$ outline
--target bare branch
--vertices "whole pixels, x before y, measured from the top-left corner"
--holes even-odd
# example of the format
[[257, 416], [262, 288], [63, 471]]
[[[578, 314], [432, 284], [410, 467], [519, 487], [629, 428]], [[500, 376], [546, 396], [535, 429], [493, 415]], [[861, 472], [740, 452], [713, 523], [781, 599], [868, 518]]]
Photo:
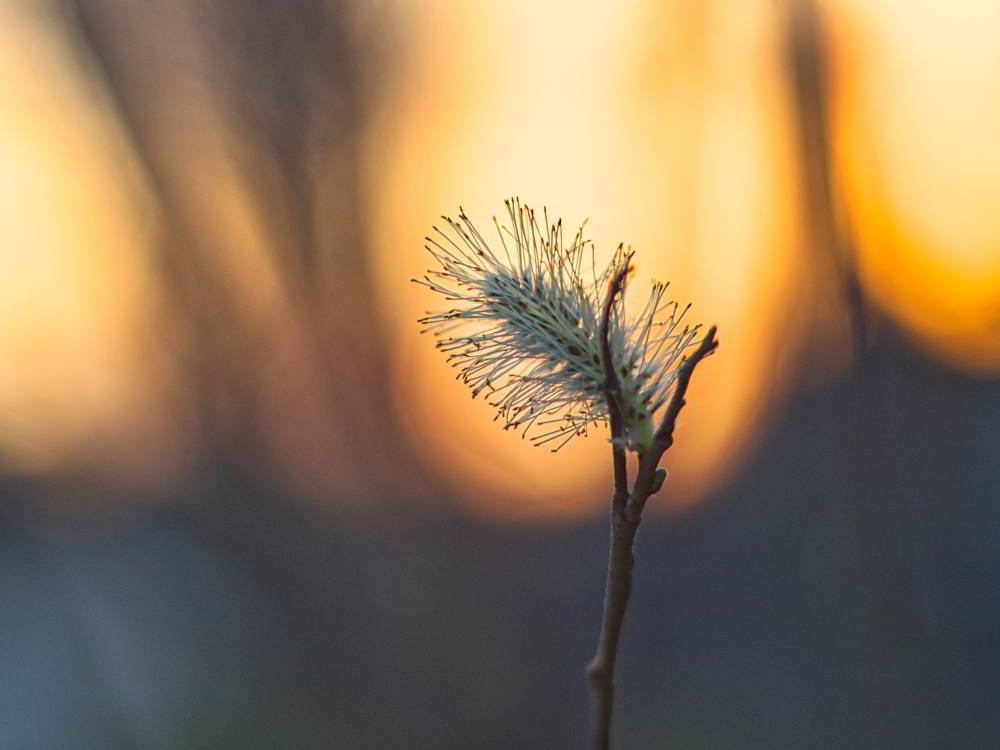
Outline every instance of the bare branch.
[[719, 343], [716, 337], [717, 329], [713, 324], [709, 329], [694, 353], [683, 361], [679, 368], [674, 390], [654, 439], [652, 448], [641, 458], [635, 485], [625, 508], [625, 514], [628, 519], [637, 523], [642, 513], [646, 501], [653, 492], [656, 470], [664, 452], [673, 445], [673, 435], [679, 413], [686, 404], [685, 396], [694, 370], [698, 363], [717, 349]]
[[615, 371], [610, 342], [610, 318], [617, 297], [623, 293], [625, 280], [631, 269], [630, 262], [631, 256], [626, 256], [625, 261], [610, 283], [602, 314], [600, 330], [601, 357], [605, 380], [604, 386], [609, 416], [614, 468], [614, 483], [613, 512], [621, 512], [625, 507], [629, 496], [626, 458], [625, 454], [623, 418], [619, 400], [619, 379]]
[[588, 665], [586, 673], [590, 687], [592, 728], [591, 743], [593, 750], [608, 750], [610, 746], [610, 734], [614, 700], [614, 680], [619, 642], [632, 586], [633, 546], [638, 524], [628, 520], [623, 512], [612, 512], [611, 525], [611, 535], [602, 624], [596, 654]]
[[709, 329], [696, 351], [680, 365], [674, 391], [654, 439], [657, 445], [665, 451], [673, 444], [673, 434], [677, 417], [686, 403], [685, 397], [691, 376], [698, 363], [717, 349], [719, 343], [716, 337], [717, 329], [713, 324]]
[[592, 710], [592, 744], [595, 750], [605, 750], [609, 747], [614, 688], [613, 684], [620, 634], [631, 589], [632, 545], [638, 524], [629, 523], [623, 515], [629, 498], [623, 419], [619, 400], [620, 384], [614, 365], [610, 341], [610, 320], [616, 299], [623, 293], [625, 280], [630, 270], [630, 256], [626, 256], [622, 266], [611, 280], [603, 309], [600, 331], [601, 355], [612, 443], [615, 486], [611, 512], [611, 537], [603, 616], [597, 651], [587, 668], [587, 675], [591, 690]]
[[623, 428], [620, 406], [617, 400], [618, 378], [614, 370], [609, 341], [610, 315], [616, 298], [630, 269], [627, 262], [612, 279], [604, 308], [601, 327], [601, 347], [615, 462], [615, 497], [611, 517], [611, 540], [605, 592], [604, 613], [596, 654], [588, 666], [587, 674], [591, 689], [592, 711], [592, 749], [609, 750], [614, 697], [614, 680], [619, 642], [631, 592], [634, 561], [633, 545], [646, 499], [657, 490], [657, 466], [662, 455], [672, 443], [676, 419], [685, 402], [684, 398], [693, 371], [697, 364], [717, 348], [716, 327], [712, 326], [695, 352], [681, 364], [672, 396], [650, 450], [640, 458], [640, 472], [632, 491], [628, 493], [624, 449], [621, 440]]

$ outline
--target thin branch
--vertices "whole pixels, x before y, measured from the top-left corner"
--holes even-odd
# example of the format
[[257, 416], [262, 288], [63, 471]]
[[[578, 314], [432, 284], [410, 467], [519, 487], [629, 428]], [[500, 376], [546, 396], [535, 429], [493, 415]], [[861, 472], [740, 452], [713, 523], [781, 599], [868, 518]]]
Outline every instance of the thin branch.
[[[685, 395], [693, 372], [698, 363], [717, 349], [716, 327], [712, 325], [694, 353], [681, 364], [672, 396], [650, 450], [640, 458], [640, 470], [631, 493], [626, 493], [624, 503], [614, 502], [611, 517], [611, 536], [602, 625], [596, 654], [588, 666], [587, 673], [591, 689], [592, 711], [592, 749], [609, 750], [614, 697], [614, 678], [621, 632], [631, 592], [634, 561], [634, 542], [646, 500], [656, 489], [656, 471], [659, 460], [672, 443], [677, 417], [685, 403]], [[613, 440], [616, 444], [616, 499], [619, 493], [619, 458], [621, 462], [621, 480], [625, 482], [624, 446], [613, 438], [621, 436], [621, 415], [615, 397], [618, 381], [611, 362], [608, 333], [611, 308], [628, 272], [627, 264], [612, 280], [602, 319], [602, 354], [607, 381], [606, 390], [611, 418]]]
[[[587, 676], [590, 683], [592, 700], [592, 749], [608, 750], [610, 746], [610, 732], [614, 698], [614, 679], [619, 643], [632, 585], [632, 571], [634, 564], [634, 541], [646, 501], [656, 489], [656, 471], [662, 455], [672, 444], [677, 417], [685, 404], [685, 396], [693, 372], [697, 364], [717, 349], [716, 326], [711, 326], [695, 352], [680, 365], [673, 393], [651, 447], [640, 459], [639, 472], [633, 488], [622, 505], [615, 503], [611, 516], [611, 536], [602, 625], [596, 654], [588, 666]], [[628, 271], [627, 266], [616, 275], [612, 282], [602, 321], [602, 351], [605, 361], [605, 372], [611, 385], [607, 390], [610, 413], [613, 419], [618, 407], [613, 397], [618, 382], [612, 367], [609, 375], [610, 349], [607, 333], [611, 307]], [[624, 477], [624, 447], [619, 445], [616, 451], [616, 499], [618, 495], [618, 460], [619, 454]], [[621, 415], [618, 411], [617, 422], [612, 422], [613, 436], [616, 423], [621, 433]]]
[[592, 742], [595, 750], [606, 750], [609, 746], [614, 687], [613, 683], [620, 632], [631, 588], [632, 544], [638, 525], [626, 522], [624, 515], [629, 496], [623, 421], [619, 400], [620, 383], [613, 362], [610, 340], [610, 320], [616, 299], [623, 293], [625, 280], [630, 270], [630, 257], [626, 257], [622, 266], [611, 280], [603, 310], [600, 331], [601, 357], [605, 380], [604, 385], [608, 408], [614, 467], [614, 492], [611, 511], [611, 536], [602, 625], [596, 654], [588, 666], [587, 675], [591, 687], [593, 727]]
[[602, 624], [596, 653], [587, 668], [587, 677], [590, 685], [592, 726], [591, 745], [594, 750], [609, 750], [611, 722], [614, 702], [614, 682], [619, 642], [632, 586], [633, 552], [634, 540], [639, 524], [628, 520], [623, 513], [613, 511], [611, 521], [611, 535]]
[[685, 397], [692, 374], [698, 363], [717, 349], [719, 343], [716, 337], [717, 329], [713, 324], [709, 329], [694, 353], [683, 361], [678, 370], [678, 374], [673, 394], [654, 438], [656, 446], [661, 449], [661, 454], [671, 447], [677, 417], [686, 403]]
[[613, 456], [614, 482], [613, 511], [619, 513], [625, 508], [628, 498], [628, 483], [625, 450], [623, 442], [624, 438], [623, 418], [619, 401], [620, 384], [614, 365], [610, 342], [610, 320], [615, 301], [624, 290], [624, 282], [631, 268], [629, 261], [631, 256], [627, 256], [623, 265], [611, 280], [603, 310], [600, 329], [600, 339], [602, 366], [605, 379], [604, 386], [607, 403]]
[[717, 349], [719, 343], [716, 337], [717, 329], [713, 324], [709, 329], [694, 353], [685, 359], [679, 367], [677, 378], [672, 395], [660, 424], [655, 434], [652, 448], [641, 458], [635, 485], [626, 505], [625, 516], [634, 523], [638, 523], [645, 504], [651, 494], [655, 485], [655, 474], [662, 456], [673, 444], [673, 436], [678, 416], [686, 403], [685, 396], [694, 370], [698, 363]]

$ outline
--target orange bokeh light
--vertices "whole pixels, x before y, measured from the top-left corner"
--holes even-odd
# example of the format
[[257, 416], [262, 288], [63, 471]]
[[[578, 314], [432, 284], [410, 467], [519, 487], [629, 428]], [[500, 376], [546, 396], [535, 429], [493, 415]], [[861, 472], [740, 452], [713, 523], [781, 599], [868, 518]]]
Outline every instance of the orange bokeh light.
[[936, 3], [842, 2], [830, 18], [834, 26], [836, 71], [835, 122], [836, 149], [850, 224], [856, 238], [863, 280], [870, 293], [923, 347], [957, 365], [986, 374], [1000, 371], [1000, 175], [1000, 151], [995, 140], [1000, 124], [1000, 51], [995, 39], [1000, 31], [1000, 6], [991, 2]]
[[[590, 216], [589, 235], [606, 255], [622, 240], [637, 249], [636, 291], [655, 278], [672, 281], [672, 297], [694, 303], [690, 320], [719, 324], [721, 352], [698, 371], [669, 462], [671, 490], [656, 507], [701, 497], [735, 470], [762, 423], [762, 411], [786, 390], [790, 356], [824, 313], [811, 295], [809, 228], [801, 226], [799, 151], [787, 56], [787, 6], [722, 0], [474, 3], [431, 0], [394, 9], [402, 43], [384, 87], [367, 93], [374, 106], [364, 130], [362, 165], [382, 325], [370, 329], [388, 336], [399, 415], [418, 451], [453, 480], [471, 509], [502, 517], [579, 514], [603, 507], [609, 475], [607, 442], [595, 434], [554, 456], [497, 428], [488, 405], [471, 400], [414, 321], [438, 301], [408, 281], [427, 266], [421, 240], [439, 213], [464, 209], [483, 226], [511, 194], [562, 217], [569, 226]], [[44, 4], [0, 4], [0, 280], [0, 462], [16, 471], [41, 472], [80, 461], [103, 462], [116, 472], [152, 477], [172, 470], [187, 401], [169, 350], [184, 345], [151, 256], [165, 229], [135, 153], [101, 88]], [[992, 375], [1000, 370], [1000, 151], [992, 141], [1000, 120], [1000, 8], [994, 4], [839, 0], [821, 5], [831, 39], [835, 184], [856, 248], [863, 288], [929, 352], [952, 364]], [[281, 247], [281, 231], [258, 216], [245, 175], [235, 170], [214, 89], [199, 78], [212, 68], [211, 38], [179, 36], [197, 62], [184, 78], [165, 65], [151, 118], [179, 203], [205, 247], [185, 247], [188, 262], [209, 271], [236, 306], [233, 319], [282, 343], [266, 390], [267, 434], [285, 463], [316, 465], [306, 476], [343, 473], [327, 455], [349, 439], [318, 405], [323, 369], [310, 373], [308, 346], [296, 339], [296, 294], [271, 251]], [[823, 338], [824, 361], [810, 362], [815, 370], [838, 372], [838, 351]], [[163, 357], [146, 341], [151, 331], [168, 340]], [[295, 409], [286, 409], [290, 383], [298, 383]], [[349, 317], [349, 302], [329, 314]], [[327, 164], [313, 164], [319, 185]]]
[[151, 393], [165, 385], [161, 374], [136, 340], [156, 313], [158, 295], [144, 255], [152, 232], [151, 215], [142, 211], [142, 191], [135, 164], [99, 93], [82, 83], [71, 51], [38, 6], [5, 4], [0, 7], [0, 195], [0, 433], [0, 459], [8, 468], [27, 473], [42, 472], [79, 461], [113, 461], [121, 473], [151, 477], [164, 467], [165, 451], [159, 450], [168, 426]]
[[[717, 483], [754, 426], [763, 394], [780, 378], [772, 356], [779, 339], [794, 338], [794, 328], [782, 320], [795, 266], [792, 249], [796, 212], [776, 13], [756, 5], [680, 4], [656, 16], [651, 4], [558, 3], [524, 4], [515, 12], [494, 5], [438, 2], [414, 11], [417, 37], [372, 134], [372, 185], [381, 282], [390, 300], [394, 346], [402, 354], [397, 387], [415, 440], [431, 459], [450, 468], [473, 505], [500, 515], [591, 511], [601, 506], [608, 473], [608, 446], [600, 436], [572, 443], [556, 457], [496, 428], [488, 405], [471, 401], [428, 341], [417, 338], [415, 319], [437, 300], [406, 282], [426, 265], [421, 239], [438, 213], [456, 211], [459, 203], [484, 229], [509, 194], [548, 208], [571, 226], [589, 216], [589, 235], [607, 255], [620, 240], [638, 248], [636, 289], [655, 278], [670, 279], [675, 297], [695, 303], [691, 319], [720, 325], [722, 353], [699, 372], [683, 422], [698, 425], [685, 429], [671, 458], [674, 497], [690, 498]], [[662, 34], [693, 23], [705, 26], [680, 51]]]

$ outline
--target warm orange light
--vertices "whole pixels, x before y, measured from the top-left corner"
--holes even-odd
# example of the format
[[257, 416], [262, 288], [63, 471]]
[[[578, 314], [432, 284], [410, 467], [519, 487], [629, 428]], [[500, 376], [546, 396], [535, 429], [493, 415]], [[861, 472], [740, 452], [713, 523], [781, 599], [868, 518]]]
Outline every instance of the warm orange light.
[[22, 472], [42, 471], [84, 458], [114, 461], [119, 471], [146, 475], [162, 462], [164, 452], [155, 450], [164, 427], [163, 414], [150, 407], [149, 390], [162, 384], [156, 369], [149, 366], [149, 353], [136, 345], [138, 332], [144, 330], [155, 313], [157, 297], [146, 267], [149, 227], [140, 217], [135, 166], [105, 110], [74, 72], [73, 59], [52, 26], [29, 5], [0, 5], [0, 216], [0, 456], [8, 468]]
[[[442, 1], [421, 5], [409, 27], [419, 29], [410, 58], [400, 61], [401, 77], [371, 136], [371, 176], [381, 282], [391, 306], [395, 350], [400, 352], [399, 397], [416, 443], [432, 459], [451, 470], [472, 502], [495, 514], [592, 511], [604, 505], [610, 450], [602, 437], [572, 443], [555, 457], [497, 428], [487, 405], [472, 401], [428, 341], [417, 337], [415, 320], [434, 299], [406, 281], [426, 267], [422, 241], [437, 213], [456, 211], [459, 204], [484, 227], [510, 194], [538, 206], [545, 203], [571, 225], [589, 216], [590, 235], [607, 254], [622, 240], [638, 248], [636, 290], [654, 278], [671, 279], [674, 298], [696, 302], [691, 319], [720, 324], [722, 350], [698, 375], [671, 460], [673, 496], [693, 496], [717, 483], [754, 423], [763, 393], [780, 375], [772, 357], [776, 338], [795, 338], [783, 314], [792, 277], [793, 195], [776, 14], [767, 5], [720, 3], [677, 4], [655, 14], [655, 3], [523, 3], [515, 7]], [[668, 34], [701, 12], [705, 29], [677, 49]]]
[[1000, 125], [1000, 5], [987, 1], [957, 3], [842, 2], [841, 13], [834, 14], [837, 60], [837, 153], [846, 191], [846, 205], [857, 242], [865, 285], [884, 308], [900, 321], [925, 347], [952, 362], [980, 372], [1000, 372], [1000, 149], [996, 144]]
[[[608, 443], [596, 434], [554, 456], [499, 429], [487, 404], [471, 400], [414, 321], [438, 301], [407, 281], [427, 266], [421, 240], [438, 214], [464, 207], [484, 228], [508, 195], [549, 208], [571, 225], [590, 216], [589, 234], [606, 255], [622, 240], [638, 249], [633, 288], [640, 291], [653, 277], [672, 281], [672, 297], [695, 303], [690, 319], [719, 325], [722, 346], [697, 374], [669, 463], [671, 501], [696, 499], [732, 471], [757, 428], [761, 409], [784, 381], [781, 352], [793, 351], [813, 310], [799, 290], [811, 254], [800, 246], [796, 127], [790, 111], [783, 5], [722, 0], [475, 3], [431, 0], [397, 9], [408, 32], [389, 91], [370, 92], [377, 103], [363, 155], [377, 276], [384, 326], [365, 321], [375, 337], [388, 330], [401, 418], [419, 450], [451, 476], [475, 509], [506, 516], [578, 513], [603, 508], [608, 482]], [[0, 462], [19, 471], [40, 471], [101, 457], [115, 471], [153, 476], [183, 431], [181, 368], [149, 342], [151, 332], [183, 347], [149, 254], [166, 233], [115, 115], [41, 4], [3, 4], [0, 15]], [[863, 285], [931, 351], [975, 370], [1000, 372], [1000, 150], [992, 143], [1000, 123], [1000, 6], [986, 1], [955, 5], [842, 0], [823, 4], [833, 35], [835, 160], [849, 225], [857, 239]], [[319, 362], [309, 320], [281, 262], [282, 228], [256, 209], [254, 188], [232, 160], [225, 120], [198, 70], [174, 77], [166, 70], [147, 124], [172, 201], [192, 241], [184, 259], [220, 287], [227, 309], [227, 335], [253, 334], [270, 345], [229, 364], [250, 367], [261, 432], [296, 492], [328, 497], [345, 481], [335, 458], [348, 440], [322, 396], [329, 370]], [[327, 317], [352, 328], [350, 291], [342, 291]], [[190, 58], [208, 62], [217, 51], [205, 47]], [[186, 44], [211, 44], [193, 33]], [[312, 163], [322, 187], [324, 165]]]

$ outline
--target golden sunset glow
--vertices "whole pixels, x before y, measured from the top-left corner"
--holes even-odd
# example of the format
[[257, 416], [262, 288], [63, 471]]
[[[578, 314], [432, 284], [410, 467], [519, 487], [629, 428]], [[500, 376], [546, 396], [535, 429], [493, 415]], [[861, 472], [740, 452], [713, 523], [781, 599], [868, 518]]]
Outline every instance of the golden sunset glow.
[[[588, 218], [589, 235], [606, 258], [620, 241], [637, 249], [634, 301], [653, 279], [670, 280], [670, 297], [693, 304], [690, 321], [719, 325], [720, 353], [698, 370], [669, 464], [673, 503], [693, 502], [727, 479], [752, 447], [766, 406], [786, 392], [789, 363], [810, 322], [808, 227], [801, 226], [800, 163], [786, 55], [787, 7], [727, 0], [478, 3], [432, 0], [396, 9], [402, 39], [362, 128], [363, 222], [373, 245], [377, 321], [340, 320], [338, 326], [386, 335], [396, 405], [408, 440], [456, 486], [474, 512], [513, 518], [588, 513], [604, 507], [610, 448], [601, 435], [574, 442], [556, 456], [498, 428], [489, 405], [472, 399], [414, 321], [439, 302], [409, 280], [428, 266], [422, 241], [439, 215], [464, 209], [484, 231], [509, 195], [548, 209], [571, 227]], [[0, 4], [0, 451], [0, 463], [29, 473], [97, 458], [125, 473], [170, 472], [189, 419], [174, 366], [155, 352], [183, 350], [183, 333], [163, 316], [169, 302], [153, 256], [162, 229], [150, 186], [116, 113], [41, 4]], [[873, 300], [925, 350], [951, 366], [992, 374], [1000, 372], [1000, 123], [1000, 8], [993, 2], [943, 4], [841, 0], [823, 5], [833, 59], [832, 134], [838, 198], [859, 257], [861, 283]], [[158, 89], [159, 139], [192, 235], [211, 240], [183, 249], [230, 293], [249, 338], [265, 331], [274, 350], [255, 350], [261, 420], [291, 476], [308, 463], [306, 484], [322, 497], [346, 470], [329, 457], [340, 439], [323, 404], [322, 372], [297, 320], [296, 290], [274, 259], [288, 229], [261, 220], [246, 175], [235, 168], [224, 121], [212, 116], [211, 95]], [[352, 289], [330, 308], [345, 317]], [[318, 230], [341, 242], [334, 219]], [[834, 353], [814, 368], [838, 370]]]
[[[601, 436], [570, 445], [555, 457], [497, 429], [487, 405], [471, 401], [428, 341], [415, 340], [413, 321], [433, 299], [405, 282], [426, 264], [421, 239], [438, 213], [456, 211], [459, 204], [484, 228], [509, 194], [548, 208], [574, 227], [585, 218], [598, 248], [607, 254], [622, 240], [638, 249], [636, 290], [654, 279], [670, 280], [673, 298], [694, 303], [691, 320], [719, 324], [724, 353], [698, 374], [686, 419], [697, 423], [671, 455], [672, 481], [680, 490], [712, 487], [753, 426], [762, 389], [782, 375], [773, 366], [774, 339], [796, 335], [782, 315], [793, 275], [794, 196], [775, 13], [750, 4], [725, 13], [722, 4], [680, 4], [656, 16], [647, 4], [522, 4], [514, 11], [496, 6], [440, 3], [419, 15], [419, 36], [372, 139], [379, 151], [373, 179], [382, 281], [397, 301], [395, 345], [405, 351], [398, 387], [414, 432], [432, 458], [455, 462], [470, 498], [510, 495], [525, 505], [499, 509], [501, 513], [596, 510], [605, 500], [594, 488], [606, 474], [609, 447]], [[674, 42], [694, 30], [682, 48]], [[434, 39], [455, 40], [444, 49]]]
[[146, 267], [150, 227], [140, 219], [135, 168], [108, 112], [75, 74], [69, 51], [41, 18], [18, 4], [4, 4], [0, 8], [0, 224], [0, 461], [21, 471], [33, 472], [96, 456], [107, 461], [113, 453], [122, 471], [149, 471], [163, 454], [155, 452], [163, 431], [162, 418], [149, 399], [158, 382], [136, 346], [136, 337], [155, 310], [156, 293]]
[[1000, 179], [1000, 47], [996, 43], [1000, 20], [1000, 5], [985, 1], [956, 3], [843, 2], [842, 14], [834, 14], [837, 69], [837, 148], [851, 230], [856, 234], [865, 284], [874, 297], [926, 347], [962, 367], [989, 374], [1000, 370]]

